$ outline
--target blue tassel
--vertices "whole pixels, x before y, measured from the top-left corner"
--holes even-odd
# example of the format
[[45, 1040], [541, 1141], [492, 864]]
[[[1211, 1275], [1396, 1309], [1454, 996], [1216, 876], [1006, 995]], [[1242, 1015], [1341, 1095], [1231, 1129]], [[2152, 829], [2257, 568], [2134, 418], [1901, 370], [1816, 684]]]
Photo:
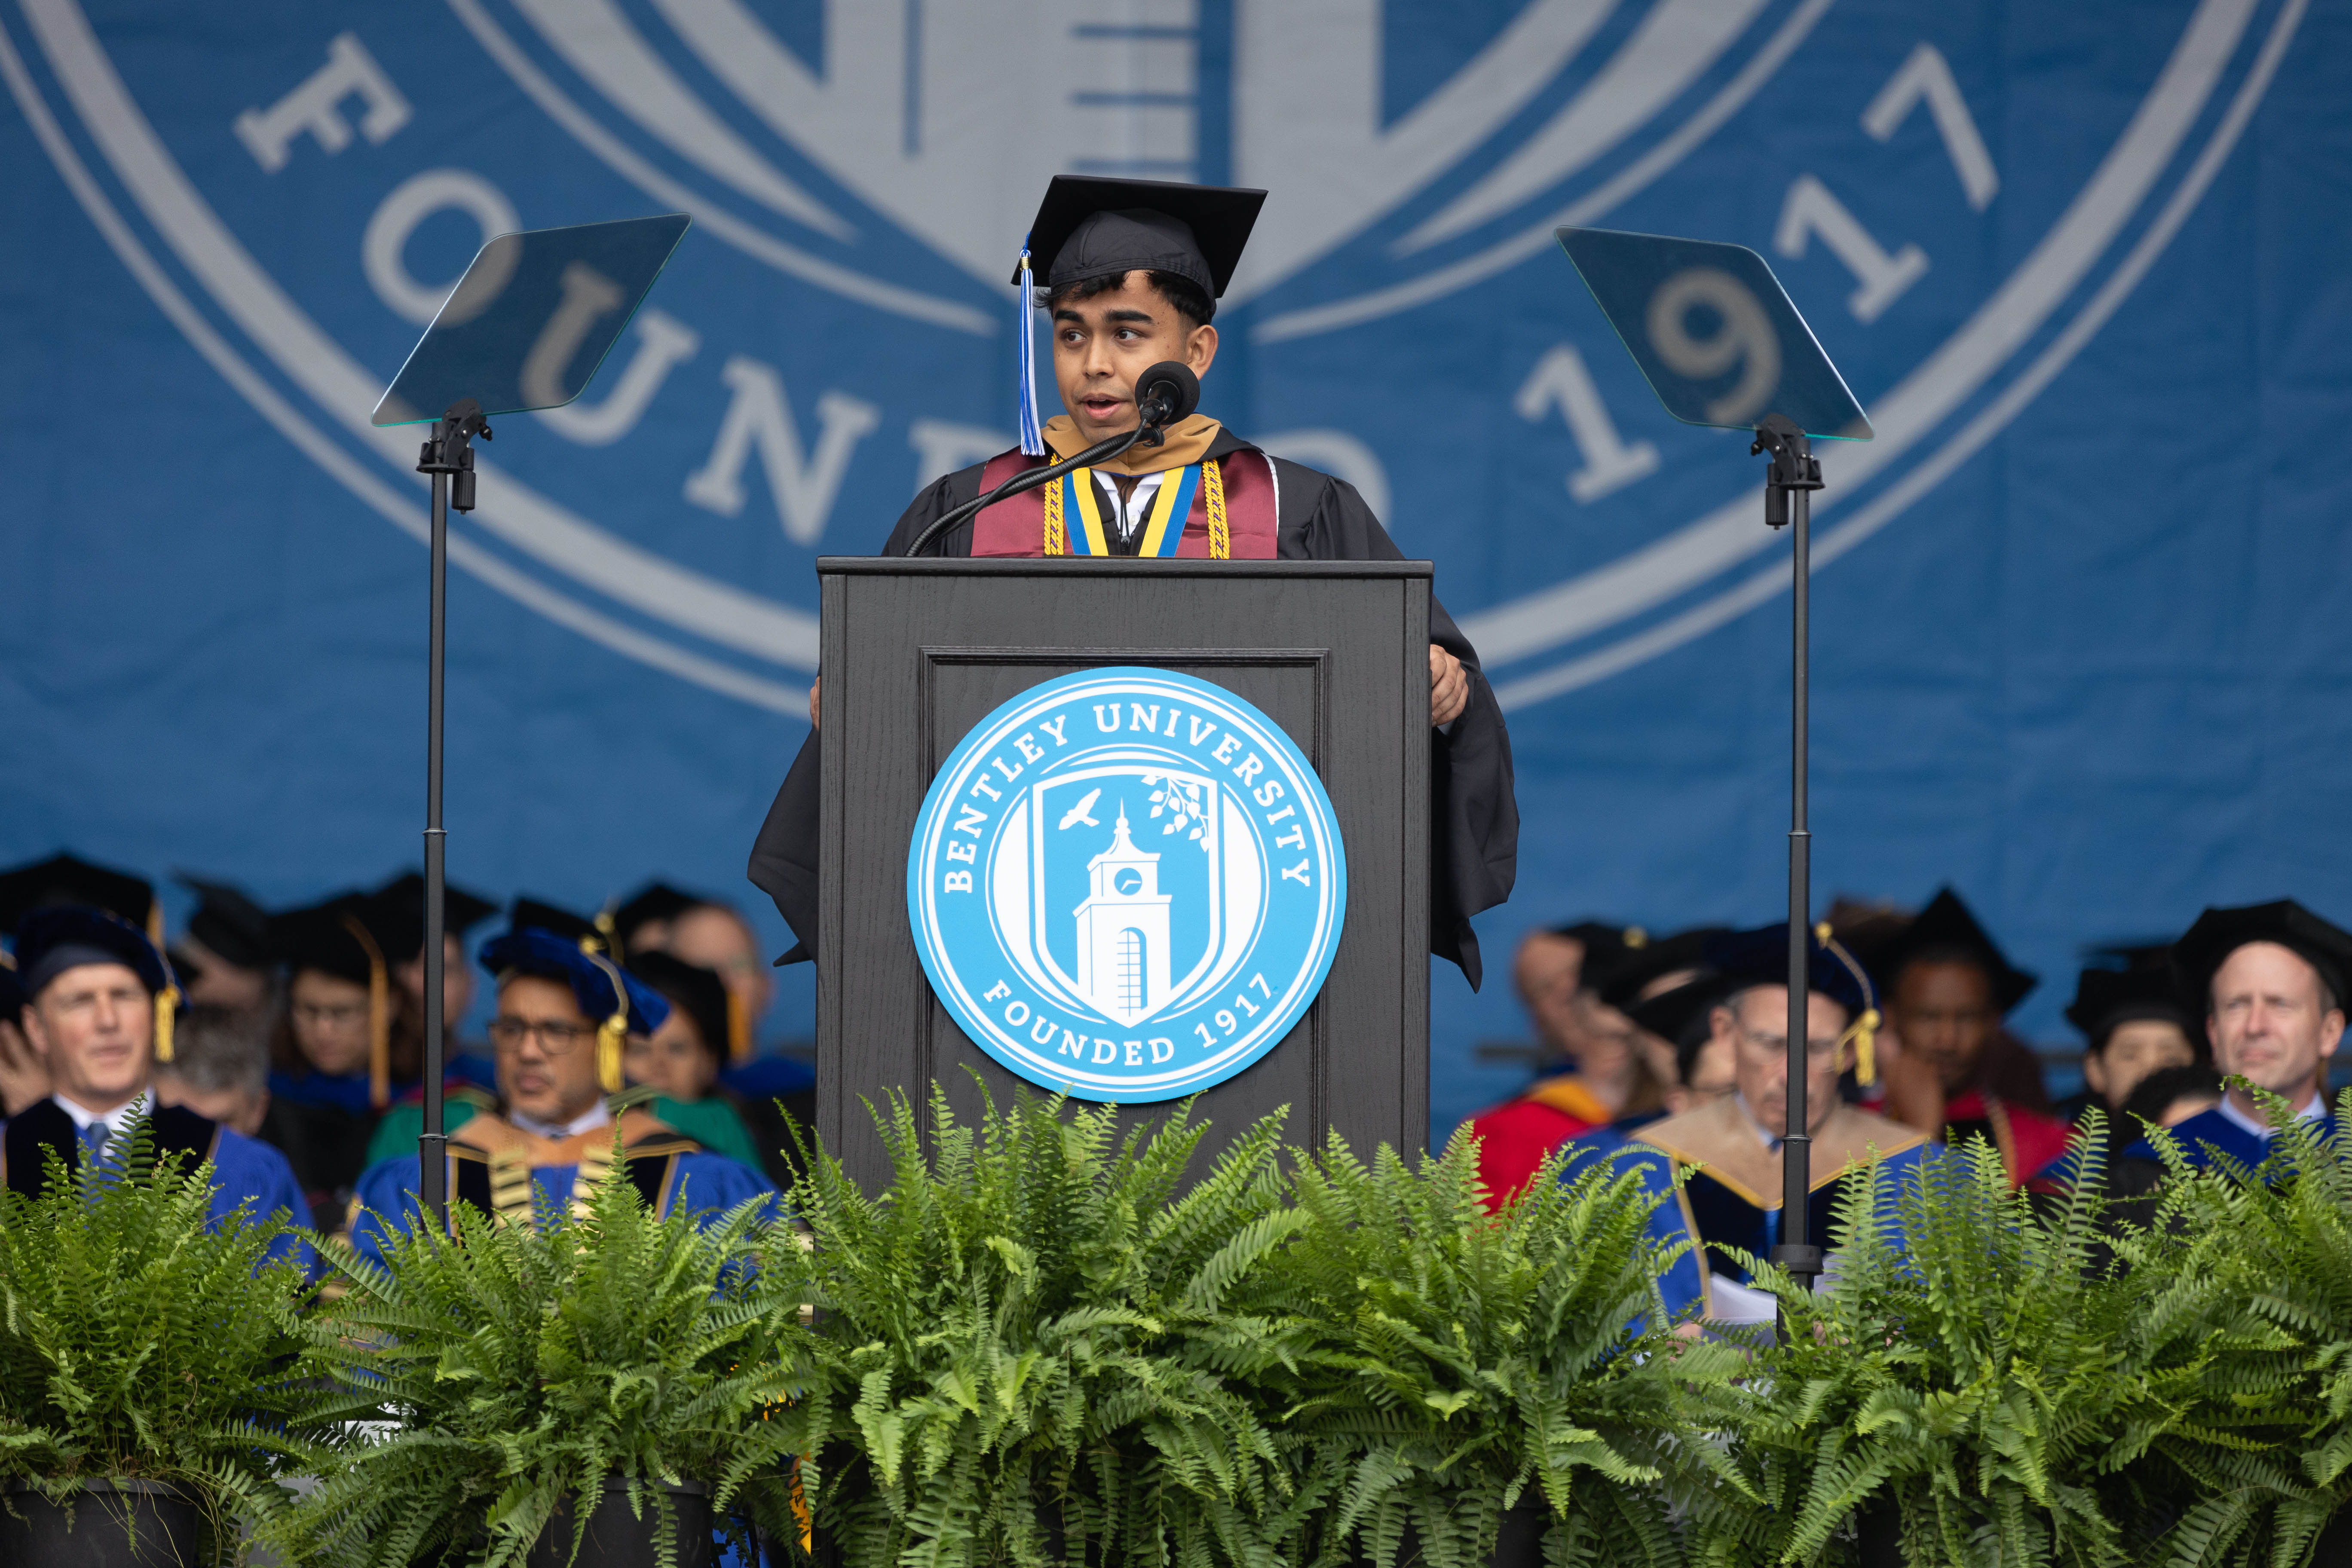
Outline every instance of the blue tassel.
[[1035, 377], [1034, 286], [1029, 251], [1024, 247], [1020, 257], [1016, 336], [1019, 388], [1018, 420], [1021, 452], [1027, 457], [1039, 457], [1047, 455], [1035, 398]]

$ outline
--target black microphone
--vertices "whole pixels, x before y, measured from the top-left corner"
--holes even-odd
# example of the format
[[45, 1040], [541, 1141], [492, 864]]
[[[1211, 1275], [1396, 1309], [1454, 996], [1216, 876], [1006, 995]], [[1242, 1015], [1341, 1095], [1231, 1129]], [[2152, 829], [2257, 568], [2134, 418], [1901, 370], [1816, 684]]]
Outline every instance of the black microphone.
[[1169, 361], [1153, 363], [1138, 377], [1135, 385], [1141, 427], [1140, 443], [1155, 447], [1163, 444], [1165, 428], [1188, 417], [1199, 406], [1200, 384], [1196, 375], [1182, 363]]

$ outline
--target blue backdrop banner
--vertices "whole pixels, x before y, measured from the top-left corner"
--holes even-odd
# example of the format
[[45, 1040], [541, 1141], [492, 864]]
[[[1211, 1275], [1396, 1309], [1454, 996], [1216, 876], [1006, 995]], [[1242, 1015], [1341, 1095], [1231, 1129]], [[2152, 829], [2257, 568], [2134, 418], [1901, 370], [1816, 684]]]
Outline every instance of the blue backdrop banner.
[[[803, 731], [816, 642], [814, 556], [872, 550], [923, 481], [1012, 444], [1017, 344], [1006, 278], [1045, 180], [1056, 170], [1264, 185], [1272, 195], [1225, 308], [1203, 408], [1275, 450], [1354, 481], [1478, 644], [1513, 727], [1525, 826], [1517, 895], [1480, 922], [1496, 960], [1527, 926], [1594, 913], [1657, 927], [1777, 915], [1786, 823], [1787, 545], [1760, 523], [1760, 469], [1738, 435], [1680, 426], [1659, 409], [1550, 236], [1563, 223], [1735, 240], [1766, 255], [1872, 416], [1877, 440], [1826, 449], [1817, 506], [1814, 826], [1819, 887], [1914, 902], [1951, 880], [2044, 984], [2018, 1022], [2048, 1041], [2081, 943], [2177, 931], [2205, 903], [2292, 896], [2352, 917], [2352, 837], [2341, 783], [2352, 697], [2352, 4], [2331, 0], [2093, 0], [2066, 5], [1879, 0], [452, 0], [443, 8], [15, 0], [0, 9], [2, 224], [0, 860], [70, 847], [152, 873], [184, 865], [290, 901], [414, 862], [422, 815], [425, 505], [414, 433], [368, 427], [383, 385], [485, 235], [674, 210], [696, 224], [583, 402], [501, 422], [453, 548], [448, 824], [455, 879], [592, 906], [656, 874], [758, 903], [740, 873], [754, 829]], [[1449, 967], [1435, 985], [1435, 1126], [1511, 1087], [1472, 1047], [1523, 1032], [1505, 984], [1475, 999]], [[805, 1034], [812, 997], [800, 970], [769, 1027]]]

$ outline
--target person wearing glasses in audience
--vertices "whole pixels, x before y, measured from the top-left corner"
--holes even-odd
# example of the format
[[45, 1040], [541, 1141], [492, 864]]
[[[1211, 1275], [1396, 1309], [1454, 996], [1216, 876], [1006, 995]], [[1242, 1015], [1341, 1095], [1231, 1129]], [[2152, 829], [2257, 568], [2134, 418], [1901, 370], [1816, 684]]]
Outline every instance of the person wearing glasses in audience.
[[269, 1100], [260, 1136], [285, 1152], [306, 1193], [312, 1222], [324, 1232], [339, 1229], [366, 1161], [369, 1140], [394, 1100], [416, 1088], [422, 1066], [421, 1020], [391, 977], [379, 911], [369, 898], [355, 891], [270, 918], [271, 948], [288, 973], [285, 1005], [270, 1036]]
[[[489, 1028], [498, 1068], [498, 1103], [461, 1118], [449, 1107], [449, 1199], [521, 1224], [557, 1221], [612, 1169], [616, 1138], [628, 1178], [646, 1203], [664, 1214], [677, 1208], [712, 1215], [775, 1191], [758, 1171], [707, 1149], [640, 1106], [615, 1110], [608, 1098], [620, 1092], [628, 1037], [656, 1034], [670, 1013], [664, 998], [580, 939], [525, 923], [485, 945], [479, 962], [496, 980], [499, 1007]], [[412, 1136], [409, 1151], [375, 1162], [362, 1176], [350, 1226], [354, 1246], [366, 1255], [379, 1256], [385, 1225], [406, 1228], [417, 1222], [421, 1168]]]
[[[1575, 1141], [1566, 1175], [1570, 1179], [1601, 1159], [1638, 1173], [1654, 1199], [1650, 1233], [1663, 1243], [1697, 1242], [1659, 1279], [1670, 1323], [1691, 1316], [1717, 1322], [1763, 1322], [1774, 1317], [1774, 1301], [1735, 1260], [1715, 1250], [1726, 1245], [1765, 1258], [1782, 1237], [1782, 1150], [1787, 1123], [1788, 927], [1783, 923], [1719, 938], [1706, 954], [1720, 990], [1708, 1016], [1711, 1037], [1729, 1055], [1731, 1090], [1675, 1115], [1627, 1131], [1603, 1130]], [[1840, 1077], [1851, 1066], [1868, 1079], [1876, 1013], [1872, 991], [1861, 967], [1840, 947], [1810, 936], [1807, 1121], [1811, 1138], [1807, 1236], [1817, 1246], [1830, 1237], [1832, 1218], [1850, 1182], [1866, 1181], [1874, 1157], [1898, 1176], [1931, 1152], [1924, 1134], [1849, 1104], [1839, 1094]], [[1898, 1251], [1902, 1238], [1890, 1207], [1886, 1218]]]

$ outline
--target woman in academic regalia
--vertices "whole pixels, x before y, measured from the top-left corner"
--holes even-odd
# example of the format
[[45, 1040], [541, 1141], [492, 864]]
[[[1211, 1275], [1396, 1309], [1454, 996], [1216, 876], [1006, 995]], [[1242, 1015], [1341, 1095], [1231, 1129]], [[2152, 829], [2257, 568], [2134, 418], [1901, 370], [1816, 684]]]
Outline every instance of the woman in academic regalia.
[[421, 1023], [406, 993], [394, 983], [371, 902], [353, 893], [271, 919], [272, 947], [287, 972], [286, 1004], [271, 1035], [270, 1109], [260, 1135], [284, 1152], [300, 1182], [320, 1230], [339, 1230], [364, 1163], [369, 1140], [387, 1105], [417, 1084], [422, 1057]]
[[718, 973], [656, 950], [633, 954], [625, 968], [671, 1003], [669, 1016], [651, 1034], [630, 1037], [623, 1063], [629, 1081], [659, 1090], [654, 1114], [715, 1152], [723, 1153], [757, 1171], [766, 1163], [739, 1110], [737, 1097], [718, 1081], [727, 1051], [729, 1015], [728, 990]]

